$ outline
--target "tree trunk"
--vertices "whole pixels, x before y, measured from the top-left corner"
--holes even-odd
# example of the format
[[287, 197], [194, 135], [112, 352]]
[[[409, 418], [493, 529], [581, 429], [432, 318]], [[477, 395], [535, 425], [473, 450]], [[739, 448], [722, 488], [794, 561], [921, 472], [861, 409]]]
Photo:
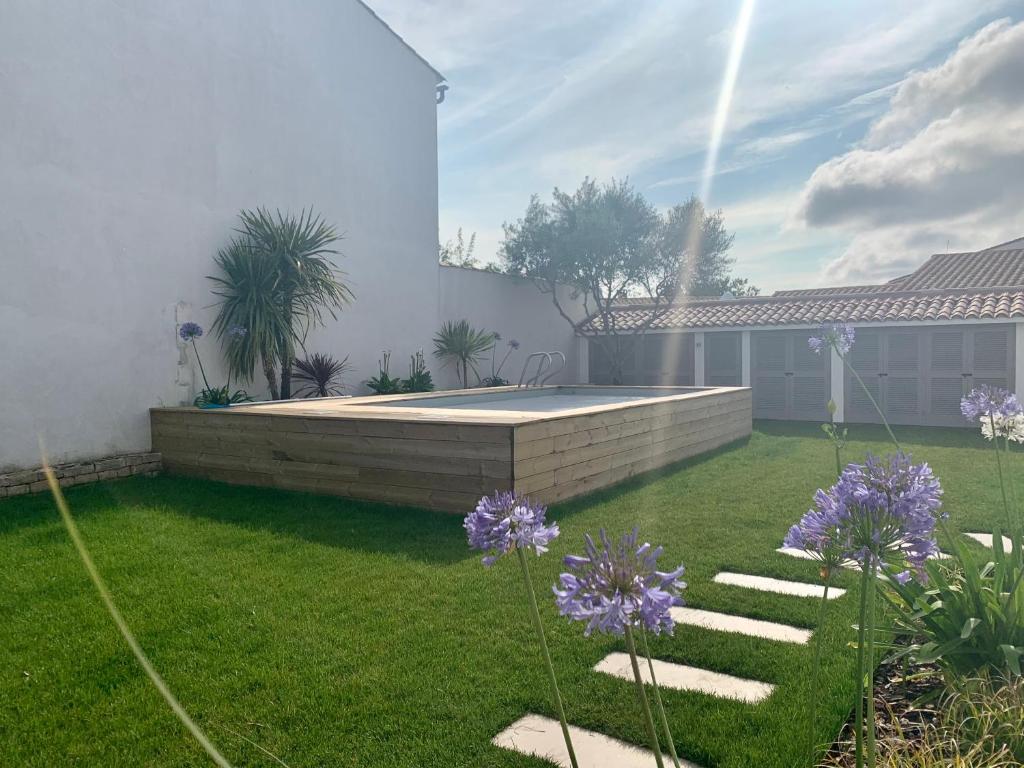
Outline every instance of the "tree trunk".
[[280, 395], [282, 399], [286, 400], [291, 398], [291, 372], [293, 359], [289, 357], [282, 365], [280, 380], [281, 380]]
[[465, 360], [462, 363], [462, 380], [463, 388], [469, 388], [468, 381], [468, 366]]
[[263, 361], [263, 368], [265, 376], [267, 380], [272, 399], [276, 400], [280, 399], [275, 368], [271, 362], [264, 358]]

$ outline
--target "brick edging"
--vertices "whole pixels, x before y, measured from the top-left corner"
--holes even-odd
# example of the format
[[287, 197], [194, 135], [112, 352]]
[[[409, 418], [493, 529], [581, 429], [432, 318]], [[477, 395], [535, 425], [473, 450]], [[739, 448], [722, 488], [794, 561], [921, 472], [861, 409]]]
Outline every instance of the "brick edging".
[[[162, 470], [161, 453], [148, 452], [127, 454], [88, 461], [73, 462], [56, 465], [52, 468], [62, 487], [70, 486], [135, 475], [151, 476]], [[19, 470], [0, 474], [0, 498], [37, 492], [45, 490], [47, 485], [42, 468]]]

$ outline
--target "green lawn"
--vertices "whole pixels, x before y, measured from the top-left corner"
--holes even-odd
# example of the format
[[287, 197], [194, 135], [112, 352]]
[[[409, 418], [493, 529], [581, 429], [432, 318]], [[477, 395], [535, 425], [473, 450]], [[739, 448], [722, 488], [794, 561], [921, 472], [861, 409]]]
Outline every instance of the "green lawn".
[[[527, 712], [552, 715], [514, 559], [486, 571], [466, 546], [460, 517], [331, 498], [160, 476], [72, 489], [67, 496], [89, 547], [129, 624], [182, 703], [236, 765], [276, 765], [237, 734], [253, 740], [292, 766], [437, 766], [543, 766], [547, 763], [492, 747], [490, 738]], [[808, 507], [815, 488], [832, 480], [832, 452], [817, 426], [762, 423], [750, 440], [652, 476], [551, 509], [563, 532], [549, 555], [531, 563], [571, 723], [637, 743], [645, 742], [630, 684], [591, 671], [597, 661], [623, 645], [612, 637], [582, 638], [582, 627], [559, 619], [549, 595], [563, 554], [579, 551], [582, 534], [604, 526], [616, 533], [639, 523], [643, 538], [666, 545], [666, 566], [686, 562], [689, 605], [812, 627], [818, 603], [710, 583], [722, 569], [808, 581], [816, 580], [816, 565], [775, 553], [788, 526]], [[97, 598], [48, 497], [42, 495], [0, 501], [0, 749], [5, 765], [209, 765], [145, 678]], [[812, 648], [681, 626], [651, 649], [660, 657], [778, 684], [774, 696], [757, 706], [664, 690], [680, 754], [708, 767], [801, 766], [807, 726], [803, 716]], [[997, 521], [999, 490], [984, 442], [967, 431], [902, 429], [897, 432], [918, 460], [928, 459], [942, 479], [953, 525], [974, 529]], [[848, 595], [834, 603], [826, 625], [824, 673], [815, 698], [821, 744], [832, 740], [851, 707], [855, 578], [842, 575]], [[848, 458], [887, 449], [882, 431], [855, 426]]]

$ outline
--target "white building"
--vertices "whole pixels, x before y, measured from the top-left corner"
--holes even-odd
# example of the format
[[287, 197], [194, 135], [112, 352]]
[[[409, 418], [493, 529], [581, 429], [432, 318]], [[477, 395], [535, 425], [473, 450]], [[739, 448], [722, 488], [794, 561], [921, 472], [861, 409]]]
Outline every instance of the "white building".
[[[529, 294], [529, 311], [510, 306], [507, 277], [438, 268], [436, 90], [443, 77], [358, 0], [184, 0], [134, 3], [6, 0], [0, 20], [0, 361], [0, 471], [39, 466], [41, 437], [53, 461], [89, 459], [149, 449], [149, 407], [190, 401], [201, 384], [193, 359], [178, 343], [176, 325], [190, 319], [208, 329], [214, 315], [210, 280], [214, 255], [230, 236], [240, 209], [261, 206], [296, 213], [311, 206], [344, 235], [339, 262], [357, 298], [329, 327], [314, 331], [308, 349], [348, 358], [354, 367], [345, 382], [354, 392], [375, 372], [382, 349], [393, 352], [392, 374], [404, 375], [410, 354], [423, 347], [439, 384], [452, 385], [455, 379], [430, 356], [432, 338], [442, 320], [468, 317], [473, 323], [534, 344], [540, 329], [555, 329], [571, 354], [574, 350], [572, 330], [539, 295]], [[207, 334], [199, 344], [212, 385], [225, 383], [217, 342]], [[523, 359], [515, 357], [503, 374], [517, 376]], [[262, 396], [266, 386], [260, 375], [247, 389]], [[575, 376], [575, 360], [561, 380]], [[511, 293], [526, 296], [529, 285]]]

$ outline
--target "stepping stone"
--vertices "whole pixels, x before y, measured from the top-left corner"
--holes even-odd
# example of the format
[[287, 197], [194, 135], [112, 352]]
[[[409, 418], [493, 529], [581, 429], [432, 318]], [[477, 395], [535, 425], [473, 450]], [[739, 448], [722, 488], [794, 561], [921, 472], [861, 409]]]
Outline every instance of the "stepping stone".
[[[988, 548], [993, 548], [993, 537], [991, 533], [984, 533], [968, 532], [963, 534]], [[1002, 536], [1003, 553], [1011, 551], [1012, 541], [1008, 536]]]
[[[501, 748], [544, 759], [563, 768], [572, 768], [559, 721], [531, 713], [515, 722], [495, 737], [492, 743]], [[656, 762], [652, 752], [602, 734], [570, 725], [569, 732], [580, 768], [655, 768]], [[700, 768], [696, 764], [680, 759], [680, 765], [684, 768]], [[664, 754], [663, 761], [666, 766], [672, 766], [671, 756]]]
[[[802, 559], [819, 561], [816, 557], [805, 550], [783, 546], [776, 549], [776, 552], [792, 557]], [[846, 560], [840, 566], [850, 569], [858, 569], [859, 565], [854, 560]], [[952, 556], [944, 552], [940, 552], [934, 556], [937, 559], [947, 559]]]
[[[774, 689], [772, 684], [750, 680], [699, 668], [652, 659], [659, 686], [684, 691], [694, 691], [714, 696], [751, 703], [757, 703], [770, 696]], [[630, 681], [635, 680], [630, 657], [627, 653], [611, 653], [595, 666], [595, 671]], [[641, 676], [646, 684], [651, 684], [650, 673], [646, 659], [640, 659]]]
[[[790, 557], [807, 560], [811, 560], [820, 562], [819, 558], [802, 549], [782, 546], [776, 549], [775, 551]], [[841, 563], [842, 567], [849, 568], [858, 567], [856, 563], [850, 559]]]
[[806, 644], [812, 635], [812, 631], [783, 624], [686, 607], [675, 607], [670, 610], [672, 619], [679, 624], [697, 626], [707, 629], [741, 634], [776, 641]]
[[[825, 586], [772, 578], [727, 572], [720, 572], [713, 578], [713, 582], [721, 584], [729, 585], [793, 596], [822, 598]], [[837, 599], [845, 594], [845, 590], [831, 586], [828, 592], [828, 599]]]

